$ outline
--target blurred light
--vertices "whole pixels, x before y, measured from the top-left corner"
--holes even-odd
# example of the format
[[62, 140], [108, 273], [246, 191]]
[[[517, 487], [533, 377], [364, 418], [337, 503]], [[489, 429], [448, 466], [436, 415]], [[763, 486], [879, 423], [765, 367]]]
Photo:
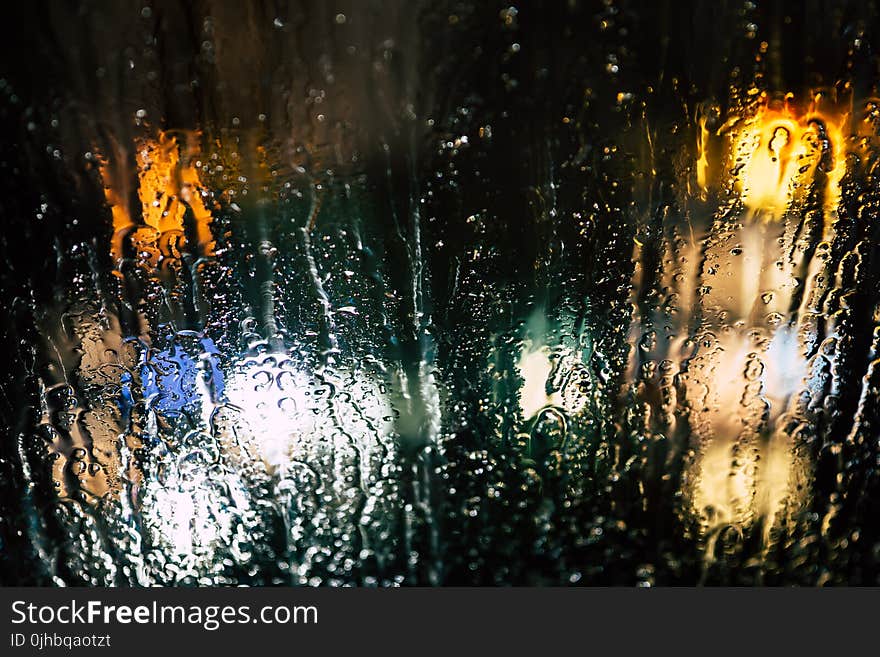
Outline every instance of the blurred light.
[[308, 375], [296, 367], [291, 359], [284, 353], [271, 353], [258, 356], [244, 358], [234, 365], [226, 391], [228, 402], [242, 411], [243, 418], [252, 432], [260, 454], [266, 463], [274, 467], [282, 465], [287, 459], [291, 448], [297, 439], [307, 439], [315, 430], [316, 415], [310, 407], [312, 383]]
[[282, 467], [289, 462], [293, 448], [312, 441], [343, 435], [365, 448], [391, 432], [392, 409], [388, 395], [380, 381], [362, 370], [339, 367], [319, 373], [305, 369], [284, 353], [268, 353], [241, 358], [234, 366], [225, 389], [226, 401], [242, 413], [242, 419], [250, 430], [260, 456], [273, 469]]
[[[115, 262], [126, 255], [126, 242], [135, 246], [142, 241], [147, 247], [159, 248], [164, 256], [178, 256], [182, 250], [201, 256], [213, 255], [214, 245], [210, 227], [212, 217], [203, 197], [205, 188], [200, 181], [195, 162], [199, 147], [199, 136], [197, 132], [185, 131], [180, 133], [160, 132], [156, 139], [138, 139], [134, 145], [138, 184], [137, 195], [140, 202], [140, 216], [131, 216], [130, 206], [131, 191], [128, 149], [120, 144], [110, 158], [106, 158], [101, 168], [107, 202], [111, 209], [113, 220], [113, 233], [111, 252]], [[186, 220], [187, 209], [191, 212], [193, 223], [191, 230], [187, 231]], [[192, 244], [186, 242], [191, 237], [198, 243]], [[184, 139], [181, 145], [178, 134]]]
[[[795, 107], [790, 93], [783, 102], [772, 102], [763, 94], [752, 114], [730, 117], [717, 134], [730, 134], [729, 168], [733, 173], [735, 186], [744, 204], [752, 214], [767, 219], [778, 219], [815, 184], [820, 183], [824, 191], [824, 206], [827, 212], [836, 210], [840, 200], [840, 184], [846, 169], [846, 144], [844, 136], [849, 120], [849, 112], [828, 106], [825, 95], [817, 92], [806, 109]], [[699, 117], [696, 150], [697, 183], [704, 192], [709, 180], [708, 142], [710, 137], [706, 117]]]
[[[149, 351], [145, 352], [141, 370], [141, 375], [144, 398], [153, 399], [152, 407], [164, 413], [177, 413], [200, 399], [202, 390], [197, 382], [203, 373], [199, 361], [194, 360], [180, 345], [174, 344], [170, 349], [152, 354], [147, 358]], [[201, 361], [206, 364], [207, 372], [213, 386], [214, 399], [221, 397], [224, 389], [223, 376], [217, 360], [218, 350], [211, 338], [201, 338], [199, 342], [204, 351]]]
[[561, 396], [557, 390], [548, 391], [547, 384], [554, 366], [550, 360], [551, 350], [546, 345], [535, 348], [529, 343], [522, 350], [518, 366], [520, 374], [523, 380], [520, 396], [520, 403], [524, 418], [528, 419], [534, 416], [543, 408], [547, 406], [561, 406]]

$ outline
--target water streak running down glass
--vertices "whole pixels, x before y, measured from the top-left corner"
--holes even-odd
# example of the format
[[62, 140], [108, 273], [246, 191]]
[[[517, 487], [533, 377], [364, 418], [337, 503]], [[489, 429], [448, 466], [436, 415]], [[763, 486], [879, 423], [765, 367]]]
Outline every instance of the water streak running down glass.
[[0, 583], [45, 585], [242, 585], [880, 584], [880, 72], [877, 8], [862, 2], [483, 2], [150, 2], [43, 4], [13, 9], [0, 75], [0, 294], [6, 310], [0, 320]]

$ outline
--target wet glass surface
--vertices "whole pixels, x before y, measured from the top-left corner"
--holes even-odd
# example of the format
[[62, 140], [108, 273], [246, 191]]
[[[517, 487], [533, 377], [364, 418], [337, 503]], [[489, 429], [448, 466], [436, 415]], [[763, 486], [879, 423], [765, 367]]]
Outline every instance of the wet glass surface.
[[0, 581], [5, 584], [88, 585], [306, 584], [310, 585], [593, 584], [877, 584], [880, 577], [880, 244], [878, 16], [874, 2], [605, 2], [177, 2], [38, 4], [10, 11], [0, 74], [0, 346]]

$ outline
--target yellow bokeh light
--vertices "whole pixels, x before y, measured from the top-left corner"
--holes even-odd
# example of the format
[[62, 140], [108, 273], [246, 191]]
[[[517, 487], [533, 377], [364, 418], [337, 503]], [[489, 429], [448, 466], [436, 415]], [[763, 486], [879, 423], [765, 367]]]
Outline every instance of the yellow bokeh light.
[[821, 96], [817, 94], [806, 112], [798, 112], [792, 105], [772, 106], [765, 99], [759, 104], [755, 113], [746, 119], [733, 138], [731, 155], [734, 161], [735, 183], [743, 203], [753, 215], [768, 219], [778, 219], [809, 191], [819, 185], [824, 195], [824, 206], [827, 212], [835, 210], [840, 200], [840, 184], [846, 169], [845, 146], [845, 132], [850, 114], [820, 109]]
[[141, 211], [140, 219], [132, 216], [125, 183], [126, 175], [118, 175], [125, 166], [115, 161], [112, 168], [106, 161], [101, 168], [107, 202], [111, 208], [113, 223], [111, 252], [115, 261], [122, 257], [124, 240], [139, 224], [153, 229], [160, 237], [170, 232], [184, 232], [187, 208], [192, 212], [197, 244], [188, 246], [189, 250], [200, 255], [213, 255], [213, 245], [211, 230], [212, 216], [203, 196], [205, 187], [200, 181], [196, 161], [198, 150], [198, 134], [191, 132], [178, 133], [160, 132], [156, 139], [140, 139], [135, 142], [138, 186], [137, 193]]

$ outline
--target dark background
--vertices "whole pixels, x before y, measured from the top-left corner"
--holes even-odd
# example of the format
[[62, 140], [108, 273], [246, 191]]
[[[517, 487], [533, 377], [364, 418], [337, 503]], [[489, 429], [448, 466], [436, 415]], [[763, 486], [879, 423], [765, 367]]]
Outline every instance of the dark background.
[[[821, 456], [850, 433], [859, 399], [856, 388], [866, 370], [878, 279], [875, 234], [872, 179], [851, 182], [853, 227], [847, 245], [868, 239], [850, 323], [849, 355], [839, 375], [841, 406], [819, 429], [816, 506], [760, 567], [747, 537], [707, 573], [675, 496], [687, 447], [668, 461], [644, 452], [624, 389], [633, 235], [651, 243], [662, 231], [660, 216], [679, 207], [681, 158], [691, 155], [695, 114], [701, 103], [716, 102], [722, 116], [751, 84], [775, 94], [850, 84], [859, 100], [874, 96], [878, 77], [878, 16], [876, 2], [608, 2], [577, 2], [492, 2], [154, 2], [45, 2], [19, 3], [4, 9], [0, 98], [0, 344], [5, 355], [0, 371], [0, 582], [51, 585], [54, 576], [79, 584], [69, 531], [52, 513], [54, 490], [36, 426], [41, 404], [36, 380], [46, 369], [39, 338], [41, 310], [65, 300], [77, 273], [91, 271], [97, 295], [126, 322], [138, 292], [114, 289], [109, 252], [110, 218], [96, 164], [81, 157], [87, 150], [104, 153], [154, 129], [200, 130], [203, 143], [237, 140], [245, 168], [259, 146], [268, 150], [293, 188], [350, 183], [362, 191], [365, 231], [374, 236], [385, 276], [379, 283], [398, 297], [387, 326], [366, 326], [360, 339], [413, 372], [428, 350], [441, 364], [455, 397], [441, 450], [425, 449], [424, 427], [401, 427], [401, 499], [418, 500], [420, 472], [438, 477], [430, 497], [437, 516], [410, 519], [416, 566], [398, 543], [389, 562], [360, 564], [350, 579], [440, 584], [671, 584], [716, 583], [875, 584], [880, 571], [876, 498], [876, 393], [872, 390], [860, 430], [867, 442], [844, 455]], [[494, 335], [521, 328], [520, 319], [536, 300], [553, 309], [569, 309], [590, 327], [603, 362], [590, 365], [608, 386], [597, 394], [593, 423], [582, 428], [585, 447], [558, 477], [545, 473], [538, 485], [522, 466], [511, 422], [514, 383], [481, 415], [490, 387], [479, 372]], [[215, 229], [232, 247], [223, 265], [243, 273], [259, 238], [250, 226], [221, 219]], [[837, 514], [840, 530], [820, 540], [818, 529], [842, 472], [859, 494]], [[314, 323], [314, 307], [293, 295], [283, 301], [291, 318]], [[454, 152], [442, 144], [490, 125], [492, 136]], [[269, 562], [241, 581], [258, 584], [274, 581]], [[255, 294], [243, 281], [231, 295], [250, 308]], [[415, 274], [425, 283], [423, 299], [403, 294]], [[602, 447], [614, 436], [621, 451], [613, 465]], [[493, 503], [484, 492], [498, 483], [511, 493]], [[572, 492], [566, 479], [583, 470], [591, 475]], [[474, 517], [465, 512], [474, 496], [485, 500]], [[324, 90], [318, 121], [313, 90]], [[475, 248], [486, 257], [468, 261]], [[488, 461], [472, 456], [489, 449]], [[431, 320], [412, 320], [424, 310]]]

